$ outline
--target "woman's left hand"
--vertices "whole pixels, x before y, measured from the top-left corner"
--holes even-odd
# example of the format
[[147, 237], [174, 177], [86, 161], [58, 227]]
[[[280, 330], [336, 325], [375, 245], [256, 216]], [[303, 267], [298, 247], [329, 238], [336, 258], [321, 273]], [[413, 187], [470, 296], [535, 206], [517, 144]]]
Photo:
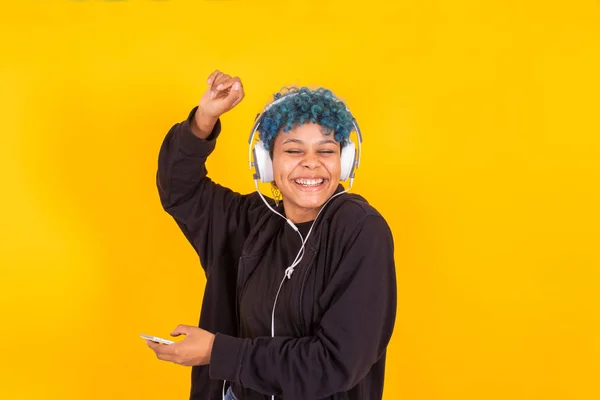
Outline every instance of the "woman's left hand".
[[198, 327], [185, 325], [179, 325], [170, 335], [175, 336], [186, 335], [185, 339], [173, 344], [167, 345], [146, 340], [147, 345], [155, 352], [158, 359], [171, 362], [185, 366], [190, 366], [205, 365], [209, 364], [215, 335]]

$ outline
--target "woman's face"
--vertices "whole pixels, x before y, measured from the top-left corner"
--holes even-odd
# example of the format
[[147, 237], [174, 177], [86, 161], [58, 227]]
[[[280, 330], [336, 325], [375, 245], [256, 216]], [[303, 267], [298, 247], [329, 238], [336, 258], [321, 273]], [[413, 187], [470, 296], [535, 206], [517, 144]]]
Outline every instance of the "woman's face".
[[273, 141], [273, 168], [275, 183], [282, 193], [283, 203], [286, 215], [292, 222], [299, 223], [314, 220], [323, 204], [333, 195], [340, 182], [340, 171], [341, 167], [340, 154], [340, 144], [334, 140], [333, 134], [325, 135], [322, 129], [318, 124], [306, 123], [286, 132], [280, 132]]

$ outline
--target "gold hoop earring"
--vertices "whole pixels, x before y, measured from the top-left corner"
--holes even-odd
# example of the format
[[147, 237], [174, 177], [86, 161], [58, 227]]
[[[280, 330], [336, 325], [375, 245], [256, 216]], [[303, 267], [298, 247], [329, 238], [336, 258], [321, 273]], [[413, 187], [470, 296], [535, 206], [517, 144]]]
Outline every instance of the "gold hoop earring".
[[279, 189], [275, 184], [273, 181], [271, 185], [271, 190], [276, 207], [278, 207], [282, 197], [281, 198], [281, 193]]

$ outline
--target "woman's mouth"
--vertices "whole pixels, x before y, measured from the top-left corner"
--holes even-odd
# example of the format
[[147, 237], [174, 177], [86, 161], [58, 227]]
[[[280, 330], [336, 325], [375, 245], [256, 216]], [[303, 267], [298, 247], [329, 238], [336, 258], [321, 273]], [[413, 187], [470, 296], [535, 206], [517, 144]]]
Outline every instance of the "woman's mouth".
[[315, 179], [310, 179], [298, 178], [300, 179], [295, 179], [294, 182], [300, 187], [304, 189], [317, 189], [321, 187], [324, 184], [325, 180], [321, 178]]

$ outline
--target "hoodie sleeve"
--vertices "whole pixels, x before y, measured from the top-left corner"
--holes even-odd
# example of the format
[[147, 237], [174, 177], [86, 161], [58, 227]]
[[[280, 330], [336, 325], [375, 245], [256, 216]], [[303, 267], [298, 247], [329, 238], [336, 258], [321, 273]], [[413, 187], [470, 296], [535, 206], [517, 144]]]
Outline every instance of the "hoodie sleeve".
[[206, 160], [215, 148], [217, 139], [221, 131], [221, 120], [217, 121], [209, 137], [202, 139], [195, 136], [191, 130], [190, 125], [198, 107], [196, 106], [190, 112], [187, 119], [171, 127], [164, 140], [159, 152], [156, 182], [161, 203], [165, 211], [172, 216], [199, 256], [202, 265], [207, 273], [221, 253], [232, 251], [233, 235], [243, 235], [247, 228], [247, 219], [250, 195], [242, 195], [213, 182], [207, 175]]
[[290, 400], [323, 398], [351, 389], [365, 376], [371, 367], [383, 354], [390, 340], [396, 316], [396, 280], [392, 234], [385, 220], [380, 215], [369, 215], [354, 233], [346, 252], [325, 291], [319, 300], [327, 306], [315, 336], [298, 338], [286, 337], [262, 337], [254, 339], [237, 338], [222, 334], [216, 335], [211, 356], [210, 369], [211, 378], [230, 381], [265, 394], [277, 395]]

